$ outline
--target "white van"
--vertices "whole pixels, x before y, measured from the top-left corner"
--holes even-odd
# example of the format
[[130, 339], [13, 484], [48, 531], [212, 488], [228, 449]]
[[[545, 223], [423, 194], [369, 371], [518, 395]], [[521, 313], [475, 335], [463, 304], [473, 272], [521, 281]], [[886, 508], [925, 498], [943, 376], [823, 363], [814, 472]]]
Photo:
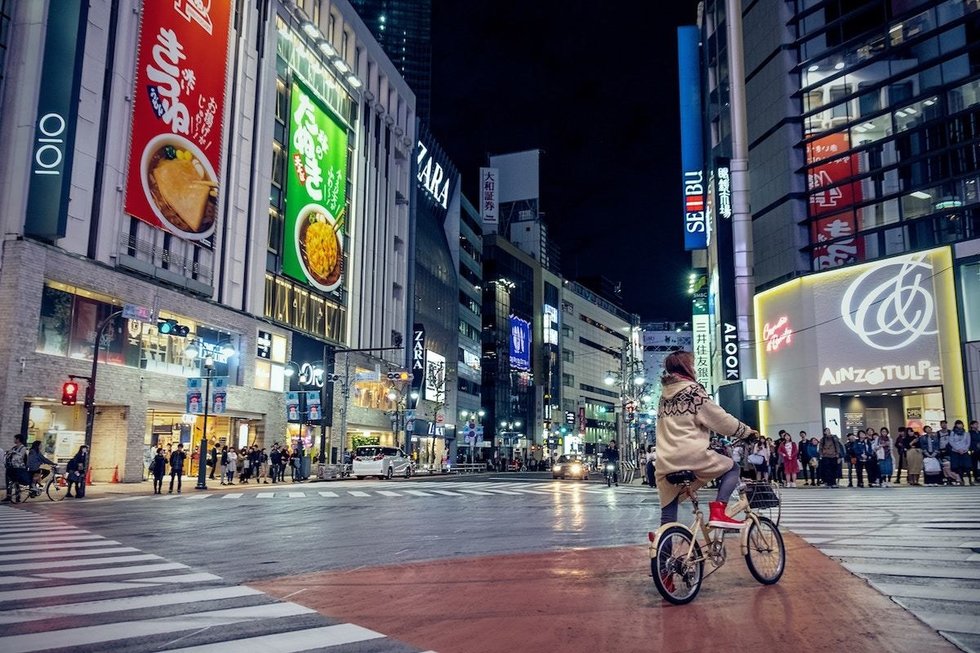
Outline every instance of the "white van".
[[376, 476], [380, 479], [389, 479], [396, 475], [403, 475], [406, 479], [412, 475], [412, 465], [410, 459], [400, 448], [376, 446], [359, 446], [355, 451], [352, 463], [352, 475], [359, 479], [363, 479], [367, 476]]

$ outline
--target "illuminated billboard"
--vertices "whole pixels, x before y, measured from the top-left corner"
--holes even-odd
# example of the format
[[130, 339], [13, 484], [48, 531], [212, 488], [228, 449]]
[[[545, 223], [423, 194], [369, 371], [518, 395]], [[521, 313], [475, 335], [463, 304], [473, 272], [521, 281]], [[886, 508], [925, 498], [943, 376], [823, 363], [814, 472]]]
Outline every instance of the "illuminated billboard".
[[701, 128], [700, 74], [699, 57], [699, 32], [696, 26], [677, 27], [678, 51], [678, 73], [680, 96], [680, 118], [682, 169], [682, 193], [684, 220], [684, 238], [686, 250], [705, 249], [707, 245], [707, 218], [705, 210], [705, 191]]
[[512, 370], [531, 371], [530, 360], [531, 339], [530, 322], [514, 315], [510, 315], [510, 366]]

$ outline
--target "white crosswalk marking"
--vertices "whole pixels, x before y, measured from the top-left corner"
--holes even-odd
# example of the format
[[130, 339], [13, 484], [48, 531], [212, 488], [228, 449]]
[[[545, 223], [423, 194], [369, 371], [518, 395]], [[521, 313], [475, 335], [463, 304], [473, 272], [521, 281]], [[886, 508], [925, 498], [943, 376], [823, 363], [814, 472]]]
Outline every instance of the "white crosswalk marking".
[[781, 527], [794, 532], [855, 574], [864, 578], [873, 586], [964, 650], [980, 652], [980, 560], [977, 533], [980, 528], [980, 487], [890, 488], [788, 490], [782, 493], [783, 501]]
[[85, 647], [95, 650], [173, 650], [206, 652], [344, 650], [359, 642], [372, 641], [370, 651], [408, 651], [413, 649], [380, 633], [352, 624], [333, 624], [310, 609], [294, 603], [277, 600], [254, 588], [229, 584], [217, 576], [110, 540], [48, 541], [50, 534], [61, 531], [92, 537], [101, 537], [9, 506], [0, 506], [0, 533], [9, 533], [13, 524], [38, 531], [29, 546], [19, 538], [0, 538], [0, 652], [12, 653]]

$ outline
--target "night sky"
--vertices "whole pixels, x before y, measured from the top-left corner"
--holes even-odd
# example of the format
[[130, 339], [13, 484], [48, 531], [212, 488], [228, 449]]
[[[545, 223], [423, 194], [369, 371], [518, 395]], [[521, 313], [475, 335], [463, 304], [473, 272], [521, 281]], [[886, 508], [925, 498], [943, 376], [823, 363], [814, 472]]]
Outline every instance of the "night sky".
[[478, 171], [489, 155], [532, 149], [543, 149], [541, 206], [551, 233], [561, 247], [562, 269], [567, 278], [597, 274], [622, 282], [625, 307], [645, 320], [690, 319], [690, 301], [685, 289], [691, 260], [683, 249], [680, 187], [680, 156], [675, 26], [696, 21], [696, 1], [609, 3], [545, 0], [433, 0], [433, 56], [432, 131], [462, 173], [464, 194], [475, 203]]

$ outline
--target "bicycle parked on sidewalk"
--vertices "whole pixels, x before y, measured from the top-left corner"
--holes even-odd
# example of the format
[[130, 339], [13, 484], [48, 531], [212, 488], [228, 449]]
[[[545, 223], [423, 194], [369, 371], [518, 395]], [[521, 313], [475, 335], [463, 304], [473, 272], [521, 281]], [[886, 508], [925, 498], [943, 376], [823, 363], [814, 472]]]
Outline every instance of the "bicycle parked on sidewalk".
[[[666, 474], [666, 482], [682, 486], [683, 492], [693, 503], [694, 521], [689, 527], [677, 522], [665, 524], [655, 532], [649, 532], [652, 577], [659, 592], [670, 603], [681, 605], [691, 602], [697, 595], [705, 578], [716, 571], [726, 562], [727, 552], [725, 545], [726, 530], [709, 526], [700, 510], [696, 492], [690, 488], [696, 477], [690, 470]], [[753, 577], [763, 585], [772, 585], [779, 581], [785, 569], [786, 555], [783, 539], [776, 523], [758, 512], [778, 507], [780, 499], [770, 482], [748, 481], [739, 486], [739, 500], [726, 512], [733, 516], [744, 511], [744, 525], [738, 530], [740, 550]], [[710, 561], [713, 567], [706, 575], [704, 571], [705, 561]]]
[[24, 484], [20, 478], [13, 478], [8, 486], [8, 495], [13, 503], [19, 503], [45, 494], [50, 501], [60, 501], [65, 498], [67, 491], [67, 474], [58, 471], [58, 466], [52, 466], [46, 480], [34, 485], [30, 480]]

